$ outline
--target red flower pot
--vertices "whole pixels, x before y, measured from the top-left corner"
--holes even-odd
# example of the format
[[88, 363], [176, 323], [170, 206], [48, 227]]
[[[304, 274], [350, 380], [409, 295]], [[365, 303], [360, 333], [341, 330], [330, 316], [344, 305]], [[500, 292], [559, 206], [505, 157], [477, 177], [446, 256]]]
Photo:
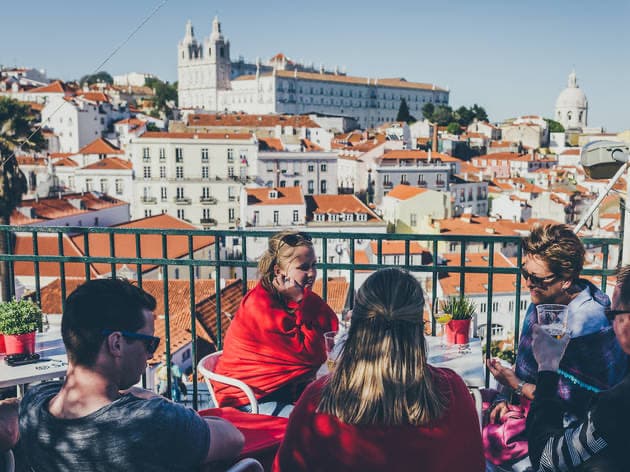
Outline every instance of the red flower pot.
[[0, 354], [4, 354], [5, 353], [5, 349], [4, 336], [3, 334], [0, 334]]
[[21, 354], [25, 353], [30, 354], [34, 353], [35, 349], [36, 332], [14, 335], [4, 334], [4, 339], [6, 354]]
[[454, 344], [466, 344], [469, 342], [470, 336], [469, 337], [470, 329], [471, 319], [466, 319], [462, 320], [452, 320], [448, 322], [445, 326], [447, 343]]

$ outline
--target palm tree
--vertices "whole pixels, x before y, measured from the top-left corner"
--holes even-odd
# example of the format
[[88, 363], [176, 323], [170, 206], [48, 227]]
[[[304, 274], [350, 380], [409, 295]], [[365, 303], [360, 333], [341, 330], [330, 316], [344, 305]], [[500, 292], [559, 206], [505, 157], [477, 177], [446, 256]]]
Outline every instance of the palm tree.
[[[44, 141], [40, 133], [31, 136], [36, 118], [29, 106], [5, 97], [0, 97], [0, 224], [9, 226], [11, 214], [19, 204], [27, 188], [26, 178], [20, 169], [14, 155], [20, 151], [34, 151], [42, 148]], [[8, 300], [12, 297], [8, 261], [0, 261], [0, 282], [2, 286], [2, 300]], [[0, 254], [7, 254], [9, 247], [12, 242], [8, 232], [1, 232], [0, 237]]]

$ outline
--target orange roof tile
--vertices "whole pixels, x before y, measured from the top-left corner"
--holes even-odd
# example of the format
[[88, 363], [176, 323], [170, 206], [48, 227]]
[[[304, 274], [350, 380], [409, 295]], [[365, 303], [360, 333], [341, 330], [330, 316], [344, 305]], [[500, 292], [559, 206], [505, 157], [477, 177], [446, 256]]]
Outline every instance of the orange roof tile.
[[111, 170], [128, 170], [132, 169], [132, 164], [129, 160], [122, 159], [115, 157], [108, 157], [110, 158], [101, 159], [93, 163], [86, 166], [82, 167], [82, 169], [104, 170], [104, 169]]
[[23, 156], [16, 156], [15, 158], [19, 166], [24, 166], [28, 165], [33, 166], [47, 166], [47, 159], [42, 157], [22, 155]]
[[236, 113], [223, 114], [189, 114], [186, 124], [190, 127], [235, 127], [258, 128], [271, 128], [279, 125], [284, 127], [289, 126], [295, 128], [320, 128], [320, 126], [309, 117], [305, 115], [263, 115]]
[[53, 166], [66, 167], [78, 167], [78, 163], [72, 159], [68, 157], [62, 157], [55, 159], [53, 162]]
[[28, 92], [33, 93], [65, 93], [66, 91], [64, 86], [61, 81], [55, 81], [47, 85], [32, 89]]
[[76, 94], [78, 96], [86, 100], [94, 102], [109, 102], [109, 97], [105, 94], [101, 92], [85, 92], [81, 91]]
[[[176, 229], [197, 229], [195, 226], [165, 214], [155, 216], [137, 220], [116, 226], [118, 228]], [[140, 237], [141, 257], [146, 258], [162, 258], [162, 234], [141, 234]], [[132, 258], [137, 257], [136, 250], [136, 240], [134, 234], [114, 234], [115, 257]], [[188, 256], [188, 237], [184, 235], [166, 235], [167, 245], [167, 258], [172, 259], [184, 258]], [[105, 233], [92, 233], [88, 235], [90, 255], [102, 257], [110, 257], [110, 235]], [[192, 238], [193, 252], [214, 244], [215, 237], [211, 236], [196, 236]], [[111, 263], [94, 263], [96, 270], [101, 274], [111, 273]], [[72, 238], [79, 249], [84, 250], [84, 235], [77, 235]], [[157, 265], [151, 264], [142, 264], [142, 273], [154, 269]], [[117, 269], [121, 269], [124, 265], [116, 264]], [[131, 269], [135, 270], [135, 266]]]
[[529, 231], [532, 222], [522, 223], [499, 219], [495, 221], [491, 221], [489, 217], [471, 217], [470, 220], [463, 218], [457, 218], [437, 220], [439, 223], [440, 233], [448, 233], [458, 235], [482, 235], [487, 236], [491, 235], [502, 236], [519, 236], [522, 232]]
[[96, 154], [100, 155], [103, 154], [107, 155], [112, 154], [124, 154], [124, 151], [119, 149], [103, 138], [97, 138], [97, 139], [80, 149], [78, 154], [82, 154], [86, 155], [91, 154]]
[[[428, 160], [429, 154], [427, 151], [407, 150], [392, 150], [385, 153], [382, 158], [384, 160], [389, 160], [393, 159], [400, 160]], [[446, 162], [461, 162], [460, 159], [442, 153], [432, 152], [431, 155], [431, 160]]]
[[192, 139], [239, 140], [249, 140], [253, 138], [253, 135], [249, 133], [196, 133], [174, 132], [166, 132], [153, 131], [144, 133], [139, 139]]
[[259, 144], [259, 150], [264, 151], [284, 151], [284, 146], [281, 140], [277, 138], [266, 138], [260, 137], [262, 138], [258, 138]]
[[[405, 255], [405, 241], [391, 240], [382, 240], [382, 255]], [[429, 252], [429, 250], [415, 241], [410, 241], [409, 248], [409, 254], [413, 254], [417, 255]], [[378, 252], [378, 243], [375, 241], [371, 241], [370, 246], [372, 253], [376, 255]]]
[[[265, 205], [297, 205], [304, 204], [305, 202], [302, 192], [301, 187], [274, 187], [272, 188], [266, 187], [260, 188], [246, 188], [247, 196], [247, 204], [252, 206]], [[275, 198], [270, 198], [269, 193], [274, 190], [278, 196]]]
[[427, 190], [426, 188], [412, 187], [414, 186], [400, 184], [394, 187], [386, 196], [394, 198], [401, 200], [406, 200], [426, 192]]
[[354, 195], [344, 194], [339, 195], [312, 195], [308, 196], [308, 200], [312, 203], [312, 209], [310, 204], [309, 206], [313, 213], [362, 213], [368, 215], [368, 221], [380, 220], [371, 210]]
[[[71, 215], [83, 214], [95, 210], [128, 204], [127, 203], [109, 196], [105, 196], [99, 197], [89, 192], [82, 194], [68, 194], [64, 195], [60, 198], [54, 197], [22, 200], [19, 207], [26, 208], [32, 208], [38, 220], [52, 220]], [[12, 224], [19, 224], [18, 220], [25, 221], [20, 217], [21, 213], [16, 209], [12, 214], [11, 218]], [[78, 208], [69, 201], [72, 200], [81, 200], [81, 208]], [[31, 223], [36, 220], [30, 220]]]
[[580, 155], [581, 153], [581, 148], [568, 148], [561, 152], [561, 155]]

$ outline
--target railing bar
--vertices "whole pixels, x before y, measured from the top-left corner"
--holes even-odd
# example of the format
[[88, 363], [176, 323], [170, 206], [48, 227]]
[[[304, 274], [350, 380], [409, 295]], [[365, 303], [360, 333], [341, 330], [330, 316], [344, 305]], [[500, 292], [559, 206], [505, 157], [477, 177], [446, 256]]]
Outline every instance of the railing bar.
[[[463, 270], [466, 266], [466, 245], [465, 240], [462, 239], [460, 242], [460, 265]], [[459, 293], [462, 298], [465, 294], [465, 270], [460, 271], [460, 289]]]
[[322, 274], [322, 299], [326, 300], [327, 291], [328, 269], [328, 241], [326, 237], [321, 238], [322, 250], [322, 254], [321, 259], [323, 263]]
[[383, 241], [380, 237], [377, 241], [377, 264], [380, 265], [382, 264], [382, 258], [383, 260], [382, 251], [382, 245]]
[[520, 338], [520, 331], [521, 295], [522, 278], [521, 271], [523, 261], [522, 244], [522, 240], [517, 247], [517, 266], [518, 270], [516, 274], [516, 283], [515, 288], [516, 292], [515, 323], [514, 338], [513, 342], [514, 346], [514, 351], [515, 355], [518, 351], [518, 347]]
[[220, 248], [218, 242], [218, 237], [215, 241], [214, 253], [216, 265], [215, 266], [215, 314], [216, 318], [217, 346], [217, 350], [222, 350], [222, 329], [221, 306], [221, 288], [220, 265]]
[[602, 292], [606, 293], [607, 281], [606, 271], [608, 267], [609, 248], [608, 244], [604, 244], [602, 247], [602, 255], [603, 259], [602, 268], [602, 274], [601, 278], [602, 278], [601, 288]]
[[[167, 398], [172, 399], [171, 359], [170, 344], [170, 318], [169, 295], [168, 288], [169, 282], [168, 265], [162, 265], [163, 287], [164, 311], [164, 316], [166, 352], [167, 382], [167, 390], [166, 394]], [[166, 234], [162, 234], [162, 252], [163, 258], [167, 259], [168, 250]]]
[[116, 272], [115, 251], [115, 239], [114, 241], [115, 234], [110, 232], [109, 236], [110, 256], [112, 258], [111, 267], [111, 274], [112, 278], [116, 278]]
[[[490, 241], [489, 250], [490, 250], [488, 260], [489, 269], [488, 275], [487, 304], [486, 327], [485, 331], [486, 341], [486, 353], [485, 358], [487, 359], [491, 358], [492, 330], [492, 307], [494, 267], [494, 242]], [[487, 389], [489, 386], [489, 376], [486, 366], [485, 383]]]
[[355, 271], [354, 267], [355, 257], [355, 239], [351, 237], [350, 241], [350, 245], [349, 252], [351, 269], [350, 270], [350, 279], [349, 283], [350, 299], [350, 308], [354, 307], [355, 285]]
[[[11, 297], [15, 297], [16, 293], [15, 284], [15, 274], [14, 261], [11, 259], [9, 259], [6, 265], [8, 273], [9, 281], [9, 292]], [[4, 234], [7, 252], [9, 256], [13, 255], [13, 247], [14, 233], [10, 232], [10, 227], [5, 227]]]
[[431, 297], [432, 302], [431, 307], [431, 331], [433, 336], [437, 335], [436, 334], [436, 321], [434, 316], [437, 312], [438, 308], [437, 292], [438, 274], [437, 268], [438, 254], [438, 241], [434, 240], [432, 243], [432, 259], [433, 259]]
[[410, 261], [410, 241], [411, 240], [407, 239], [404, 241], [405, 253], [405, 268], [407, 271], [410, 265]]
[[[135, 236], [135, 248], [136, 258], [141, 259], [141, 240], [140, 235], [138, 232]], [[137, 282], [139, 287], [142, 288], [143, 281], [142, 276], [142, 265], [140, 262], [136, 264], [137, 276]]]
[[[39, 260], [35, 259], [34, 264], [35, 288], [35, 294], [36, 302], [41, 308], [41, 288], [40, 271]], [[38, 234], [34, 232], [32, 233], [33, 243], [33, 256], [39, 256], [38, 238]], [[43, 329], [42, 320], [40, 319], [38, 330], [41, 333]]]
[[[192, 344], [191, 348], [192, 368], [192, 380], [193, 384], [192, 401], [194, 410], [198, 410], [197, 397], [198, 393], [197, 370], [197, 348], [196, 325], [196, 301], [195, 278], [195, 267], [191, 265], [189, 268], [190, 305], [191, 323], [191, 338]], [[194, 259], [194, 252], [193, 239], [192, 235], [188, 235], [188, 251], [190, 260]]]
[[[61, 305], [62, 313], [65, 312], [66, 296], [67, 291], [66, 290], [65, 262], [62, 259], [59, 263], [60, 278], [61, 294]], [[58, 251], [60, 256], [64, 256], [64, 244], [63, 233], [58, 233]]]
[[241, 239], [242, 253], [242, 260], [244, 263], [242, 266], [242, 292], [244, 296], [247, 291], [248, 281], [248, 277], [247, 254], [247, 237], [244, 233]]
[[90, 270], [90, 265], [91, 265], [89, 257], [90, 257], [89, 238], [89, 233], [87, 232], [83, 232], [84, 252], [84, 256], [86, 257], [85, 266], [85, 275], [86, 281], [89, 281], [91, 277]]

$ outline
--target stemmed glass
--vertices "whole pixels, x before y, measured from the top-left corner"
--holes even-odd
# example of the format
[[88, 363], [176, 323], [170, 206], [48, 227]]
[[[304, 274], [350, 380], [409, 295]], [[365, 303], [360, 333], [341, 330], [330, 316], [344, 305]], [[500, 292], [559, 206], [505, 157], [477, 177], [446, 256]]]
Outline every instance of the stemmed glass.
[[445, 327], [447, 323], [451, 321], [453, 315], [446, 313], [436, 313], [434, 316], [436, 322], [440, 325], [441, 329], [440, 340], [440, 347], [444, 348], [447, 345], [445, 337], [446, 337], [446, 332]]

